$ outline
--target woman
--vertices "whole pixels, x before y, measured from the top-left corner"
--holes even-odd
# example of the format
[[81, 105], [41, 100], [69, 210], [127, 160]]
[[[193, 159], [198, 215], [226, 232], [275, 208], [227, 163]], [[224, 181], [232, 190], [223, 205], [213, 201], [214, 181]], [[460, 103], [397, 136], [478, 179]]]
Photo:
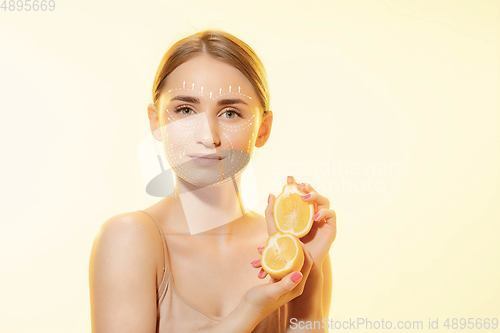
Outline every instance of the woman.
[[[274, 195], [269, 195], [265, 217], [245, 209], [239, 197], [240, 175], [250, 158], [254, 148], [263, 146], [270, 135], [272, 116], [269, 106], [269, 95], [263, 66], [253, 50], [245, 43], [225, 31], [201, 31], [176, 42], [165, 54], [157, 71], [153, 87], [153, 101], [148, 107], [148, 115], [153, 136], [164, 144], [165, 154], [175, 174], [175, 188], [172, 194], [146, 209], [119, 214], [104, 223], [93, 245], [90, 264], [90, 286], [92, 327], [94, 333], [159, 332], [285, 332], [294, 320], [323, 320], [328, 316], [331, 290], [331, 273], [328, 251], [336, 236], [336, 219], [327, 199], [304, 182], [296, 185], [308, 195], [302, 199], [315, 204], [317, 212], [311, 233], [300, 239], [305, 251], [305, 262], [300, 272], [292, 272], [280, 280], [267, 279], [257, 257], [269, 235], [275, 232], [273, 218]], [[287, 183], [296, 183], [295, 178], [288, 176]]]

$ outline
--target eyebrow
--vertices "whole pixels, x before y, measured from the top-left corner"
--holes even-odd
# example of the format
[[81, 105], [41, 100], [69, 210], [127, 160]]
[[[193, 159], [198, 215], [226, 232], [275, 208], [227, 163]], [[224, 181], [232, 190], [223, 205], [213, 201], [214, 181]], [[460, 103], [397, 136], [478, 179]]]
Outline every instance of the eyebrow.
[[[172, 98], [171, 101], [177, 100], [191, 103], [195, 104], [199, 104], [200, 103], [200, 99], [196, 97], [190, 96], [180, 95]], [[228, 99], [222, 99], [217, 102], [218, 107], [219, 106], [223, 105], [236, 104], [243, 104], [247, 105], [247, 103], [241, 99], [237, 98], [230, 98]]]

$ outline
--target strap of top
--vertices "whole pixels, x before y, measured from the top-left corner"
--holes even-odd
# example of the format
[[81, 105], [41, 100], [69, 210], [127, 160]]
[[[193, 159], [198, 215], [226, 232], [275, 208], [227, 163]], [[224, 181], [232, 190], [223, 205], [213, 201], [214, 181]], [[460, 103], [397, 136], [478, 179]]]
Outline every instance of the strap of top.
[[166, 279], [169, 272], [167, 272], [168, 262], [168, 253], [167, 249], [166, 240], [164, 236], [164, 234], [158, 222], [152, 215], [147, 212], [143, 210], [139, 210], [139, 212], [141, 212], [147, 215], [153, 222], [157, 228], [159, 232], [163, 244], [162, 248], [163, 256], [163, 276], [157, 291], [159, 297], [161, 297], [163, 294], [165, 290], [163, 289], [166, 287], [167, 279]]

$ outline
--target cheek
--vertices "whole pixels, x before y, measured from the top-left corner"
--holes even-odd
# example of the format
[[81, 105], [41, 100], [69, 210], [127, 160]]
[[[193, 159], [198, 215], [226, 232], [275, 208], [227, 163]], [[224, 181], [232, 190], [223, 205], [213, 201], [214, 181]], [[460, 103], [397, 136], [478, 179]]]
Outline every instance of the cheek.
[[253, 146], [255, 141], [256, 133], [256, 129], [253, 123], [248, 126], [245, 126], [238, 128], [221, 127], [221, 133], [222, 139], [228, 149], [243, 151], [249, 152]]
[[178, 122], [174, 123], [170, 123], [162, 128], [163, 145], [168, 159], [172, 167], [182, 165], [188, 159], [186, 154], [191, 150], [189, 149], [193, 144], [193, 138], [196, 131], [196, 125], [185, 123]]

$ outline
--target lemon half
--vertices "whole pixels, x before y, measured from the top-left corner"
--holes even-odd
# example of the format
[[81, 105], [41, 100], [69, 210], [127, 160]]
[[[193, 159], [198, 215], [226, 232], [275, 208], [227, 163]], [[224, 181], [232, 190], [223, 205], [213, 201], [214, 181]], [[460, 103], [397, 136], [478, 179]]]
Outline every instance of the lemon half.
[[292, 235], [279, 232], [276, 232], [268, 238], [262, 253], [261, 264], [263, 269], [272, 277], [278, 280], [293, 271], [300, 271], [304, 263], [304, 253], [299, 240]]
[[306, 235], [310, 230], [313, 224], [314, 206], [312, 203], [303, 200], [300, 196], [306, 194], [297, 188], [296, 184], [285, 184], [281, 192], [276, 199], [274, 207], [274, 220], [277, 230], [283, 233], [288, 233], [300, 238]]

